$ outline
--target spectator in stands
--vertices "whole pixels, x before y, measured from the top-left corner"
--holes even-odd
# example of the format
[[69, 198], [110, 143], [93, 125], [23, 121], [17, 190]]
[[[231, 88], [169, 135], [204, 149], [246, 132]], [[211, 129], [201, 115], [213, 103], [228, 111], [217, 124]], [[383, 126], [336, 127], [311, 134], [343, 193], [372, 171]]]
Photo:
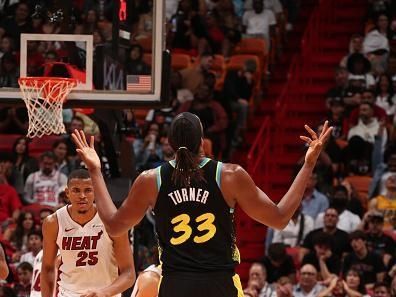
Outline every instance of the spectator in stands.
[[236, 127], [235, 132], [232, 138], [232, 142], [236, 147], [244, 142], [244, 134], [246, 130], [249, 110], [249, 101], [252, 95], [253, 88], [255, 83], [254, 76], [257, 66], [253, 60], [246, 60], [244, 64], [244, 68], [240, 70], [232, 70], [228, 71], [224, 81], [223, 92], [223, 96], [224, 100], [223, 105], [226, 110], [232, 112], [236, 112]]
[[264, 38], [266, 42], [268, 51], [270, 48], [270, 41], [275, 32], [276, 18], [272, 10], [266, 9], [264, 8], [264, 4], [262, 0], [253, 0], [253, 10], [245, 11], [242, 22], [244, 27], [245, 35], [247, 37], [257, 37]]
[[85, 20], [84, 21], [82, 25], [78, 25], [76, 26], [74, 34], [93, 34], [94, 31], [98, 30], [98, 21], [99, 17], [97, 11], [93, 9], [89, 9], [86, 14]]
[[381, 12], [376, 18], [375, 23], [376, 25], [373, 30], [366, 34], [363, 44], [363, 48], [364, 54], [366, 54], [372, 65], [372, 70], [373, 74], [378, 75], [385, 73], [387, 66], [387, 61], [390, 48], [389, 44], [388, 35], [390, 33], [389, 26], [389, 19], [387, 15]]
[[360, 104], [359, 111], [359, 119], [358, 124], [354, 126], [349, 130], [348, 135], [348, 154], [347, 156], [349, 160], [369, 160], [371, 156], [373, 149], [375, 139], [377, 134], [381, 131], [382, 133], [382, 146], [386, 145], [387, 139], [387, 131], [384, 129], [380, 129], [380, 123], [378, 119], [374, 116], [374, 111], [373, 104], [369, 102], [365, 101]]
[[272, 297], [274, 290], [273, 286], [268, 283], [267, 280], [267, 271], [265, 267], [262, 263], [257, 262], [253, 262], [251, 266], [249, 271], [249, 275], [248, 284], [252, 282], [254, 280], [257, 285], [258, 297]]
[[[337, 214], [337, 222], [336, 227], [339, 229], [349, 233], [356, 230], [361, 222], [360, 217], [353, 213], [347, 208], [350, 200], [348, 196], [348, 189], [344, 186], [341, 185], [334, 188], [332, 197], [330, 201], [331, 209], [336, 210]], [[322, 227], [324, 222], [326, 225], [326, 212], [319, 214], [315, 222], [315, 227]], [[328, 223], [332, 226], [333, 221], [330, 220], [330, 213]], [[332, 210], [333, 215], [335, 215]]]
[[381, 257], [386, 268], [395, 252], [394, 243], [394, 239], [383, 233], [384, 221], [384, 216], [381, 212], [371, 211], [366, 213], [363, 222], [363, 229], [366, 233], [366, 239], [367, 247], [370, 252], [373, 252]]
[[290, 278], [294, 283], [295, 277], [295, 266], [293, 260], [291, 256], [287, 254], [286, 247], [283, 243], [273, 243], [269, 246], [267, 255], [263, 258], [262, 262], [266, 269], [266, 270], [270, 272], [267, 276], [267, 283], [273, 283], [279, 280], [279, 278], [285, 276]]
[[[387, 114], [385, 110], [381, 107], [379, 105], [375, 104], [376, 99], [375, 98], [375, 94], [374, 90], [368, 89], [366, 89], [362, 91], [361, 96], [361, 100], [364, 102], [368, 102], [372, 104], [373, 106], [374, 113], [374, 117], [378, 119], [378, 121], [387, 121]], [[355, 108], [351, 111], [351, 112], [348, 119], [348, 130], [355, 125], [358, 124], [359, 118], [360, 109], [359, 106]]]
[[365, 294], [366, 290], [364, 286], [361, 281], [361, 272], [357, 270], [353, 269], [350, 269], [344, 276], [345, 281], [344, 282], [345, 289], [349, 297], [354, 297], [354, 296], [358, 297], [362, 296], [363, 297], [369, 297], [369, 295]]
[[11, 16], [3, 19], [0, 25], [0, 36], [3, 36], [5, 32], [12, 37], [15, 42], [16, 51], [20, 49], [20, 37], [21, 33], [31, 33], [33, 30], [33, 28], [29, 18], [29, 7], [27, 3], [23, 2], [18, 2], [15, 12], [15, 16]]
[[69, 159], [76, 159], [78, 158], [75, 145], [71, 138], [71, 133], [72, 133], [76, 130], [84, 130], [84, 122], [82, 118], [75, 115], [72, 119], [68, 128], [68, 133], [64, 135], [64, 140], [65, 138], [68, 148], [68, 152], [67, 154]]
[[200, 86], [195, 94], [194, 100], [182, 104], [176, 113], [186, 112], [190, 112], [196, 115], [200, 118], [203, 128], [204, 135], [212, 141], [213, 145], [213, 152], [215, 157], [218, 157], [221, 152], [225, 149], [226, 143], [226, 130], [228, 126], [228, 118], [226, 113], [221, 104], [213, 100], [213, 90], [204, 84], [205, 85]]
[[213, 64], [213, 60], [214, 60], [213, 56], [210, 52], [206, 52], [201, 55], [199, 62], [195, 67], [184, 69], [180, 72], [182, 76], [182, 87], [188, 89], [194, 94], [197, 92], [198, 88], [204, 84], [205, 78], [211, 68]]
[[28, 129], [28, 116], [27, 109], [25, 108], [0, 107], [0, 133], [9, 134], [26, 134]]
[[385, 185], [386, 193], [383, 195], [379, 195], [370, 200], [369, 205], [369, 211], [378, 211], [383, 214], [384, 218], [384, 228], [387, 230], [393, 230], [396, 226], [396, 173], [391, 175], [390, 175], [386, 178]]
[[77, 168], [76, 160], [71, 160], [67, 158], [67, 144], [66, 140], [62, 139], [55, 141], [52, 146], [52, 150], [56, 158], [56, 169], [60, 172], [67, 176], [71, 173], [70, 172]]
[[356, 53], [363, 53], [363, 36], [360, 34], [353, 34], [351, 37], [349, 45], [349, 51], [348, 55], [344, 56], [340, 62], [340, 66], [342, 67], [346, 67], [347, 65], [347, 61], [350, 55]]
[[330, 124], [333, 128], [332, 135], [332, 139], [336, 140], [345, 139], [346, 135], [345, 126], [344, 128], [346, 118], [345, 115], [345, 104], [343, 98], [339, 96], [334, 96], [336, 97], [328, 97], [329, 112], [328, 113], [327, 119], [329, 122], [329, 126]]
[[13, 39], [9, 36], [5, 35], [7, 36], [2, 36], [4, 37], [0, 39], [0, 59], [7, 53], [14, 54], [14, 43]]
[[381, 257], [374, 253], [368, 251], [366, 243], [366, 234], [362, 231], [358, 230], [351, 233], [350, 236], [350, 243], [353, 251], [345, 256], [343, 266], [343, 273], [345, 273], [352, 268], [356, 270], [361, 271], [362, 275], [362, 282], [366, 287], [368, 289], [372, 288], [375, 282], [383, 281], [385, 274], [385, 268], [383, 263]]
[[10, 225], [4, 232], [3, 239], [10, 242], [12, 246], [16, 249], [17, 252], [14, 258], [15, 259], [19, 260], [20, 254], [22, 252], [27, 252], [28, 248], [28, 234], [36, 229], [34, 221], [34, 216], [32, 212], [21, 212], [18, 218], [15, 226]]
[[388, 177], [396, 172], [396, 144], [391, 143], [384, 152], [383, 145], [383, 133], [378, 133], [375, 140], [373, 153], [372, 158], [372, 163], [373, 177], [372, 182], [369, 189], [368, 197], [373, 197], [377, 195], [385, 195], [386, 193], [385, 182]]
[[142, 46], [138, 44], [132, 44], [125, 63], [126, 65], [125, 67], [127, 74], [132, 75], [151, 75], [151, 67], [143, 61], [143, 54], [144, 54]]
[[356, 291], [349, 288], [345, 281], [340, 278], [336, 276], [334, 276], [330, 281], [328, 287], [323, 290], [318, 296], [319, 297], [342, 297], [346, 296], [353, 297], [360, 297], [363, 295], [358, 291]]
[[306, 187], [302, 202], [302, 213], [308, 215], [314, 219], [316, 219], [317, 215], [327, 209], [329, 205], [329, 202], [327, 197], [316, 189], [317, 181], [317, 174], [315, 170], [311, 175], [310, 179]]
[[40, 157], [40, 170], [37, 171], [29, 175], [25, 184], [25, 188], [24, 201], [30, 204], [33, 203], [37, 203], [41, 205], [47, 205], [53, 207], [57, 207], [60, 203], [58, 195], [66, 187], [67, 181], [67, 176], [56, 170], [56, 156], [51, 152], [44, 152]]
[[13, 288], [15, 292], [17, 297], [25, 297], [30, 296], [31, 288], [31, 283], [33, 272], [33, 267], [30, 263], [26, 262], [21, 262], [17, 267], [18, 282], [14, 284]]
[[2, 56], [1, 60], [0, 71], [0, 89], [1, 87], [14, 88], [18, 88], [19, 86], [18, 82], [19, 72], [17, 65], [17, 62], [16, 57], [9, 53], [7, 53]]
[[375, 88], [375, 81], [373, 76], [370, 72], [371, 70], [371, 66], [370, 62], [363, 54], [359, 53], [355, 53], [350, 55], [347, 61], [347, 68], [349, 72], [348, 79], [348, 83], [349, 87], [357, 88], [361, 90], [367, 88]]
[[37, 255], [41, 250], [43, 245], [43, 236], [41, 232], [41, 230], [32, 230], [28, 235], [28, 242], [27, 246], [28, 250], [27, 252], [22, 254], [20, 260], [21, 264], [23, 262], [27, 262], [31, 264], [33, 267], [34, 263], [34, 260]]
[[148, 169], [150, 163], [157, 162], [162, 159], [162, 150], [160, 142], [160, 128], [157, 123], [153, 122], [148, 127], [147, 131], [143, 135], [143, 137], [135, 140], [133, 146], [135, 156], [136, 168], [138, 171], [142, 171]]
[[38, 163], [36, 159], [30, 156], [29, 151], [29, 140], [24, 136], [20, 136], [22, 137], [17, 138], [14, 143], [12, 149], [12, 159], [14, 166], [15, 170], [17, 171], [20, 176], [22, 180], [22, 187], [29, 174], [33, 173], [39, 169]]
[[301, 254], [300, 259], [302, 260], [304, 255], [308, 254], [311, 250], [311, 252], [315, 251], [314, 246], [314, 241], [315, 237], [319, 234], [324, 233], [330, 235], [332, 239], [332, 252], [341, 259], [345, 253], [350, 251], [350, 249], [348, 233], [336, 227], [339, 220], [339, 214], [335, 208], [330, 207], [326, 210], [323, 218], [324, 226], [314, 230], [307, 235], [300, 250]]
[[348, 87], [348, 72], [346, 68], [339, 66], [335, 68], [335, 86], [328, 90], [326, 97], [327, 97], [327, 106], [330, 107], [330, 101], [334, 98], [341, 98], [345, 101], [343, 102], [347, 105], [351, 103], [346, 100], [346, 96]]
[[291, 219], [287, 225], [283, 230], [275, 230], [272, 242], [276, 243], [278, 242], [291, 247], [297, 247], [301, 246], [307, 234], [313, 230], [314, 224], [314, 220], [308, 215], [301, 213], [301, 205], [295, 212]]
[[55, 212], [54, 211], [54, 210], [50, 208], [42, 208], [39, 213], [40, 223], [39, 221], [40, 225], [40, 230], [41, 228], [41, 227], [45, 218]]
[[374, 285], [373, 292], [373, 297], [390, 297], [390, 290], [389, 285], [383, 282], [378, 282]]
[[240, 0], [223, 0], [218, 2], [214, 10], [218, 15], [219, 18], [218, 21], [224, 34], [225, 39], [223, 43], [223, 46], [221, 51], [226, 60], [230, 56], [232, 51], [236, 44], [240, 41], [241, 37], [241, 31], [242, 31], [240, 18], [236, 14], [237, 8], [243, 4], [239, 5], [238, 6], [237, 2], [243, 2]]
[[[198, 53], [200, 55], [204, 54], [208, 49], [208, 34], [205, 26], [205, 22], [201, 14], [197, 13], [198, 7], [193, 7], [191, 1], [187, 0], [181, 0], [177, 11], [171, 20], [171, 24], [170, 44], [172, 44], [172, 48], [181, 49], [193, 55]], [[193, 92], [196, 90], [190, 90]]]
[[316, 296], [322, 291], [324, 287], [318, 283], [318, 274], [317, 270], [314, 266], [310, 264], [306, 264], [301, 267], [300, 272], [300, 279], [297, 285], [294, 286], [293, 293], [293, 297], [297, 297]]
[[383, 74], [378, 77], [378, 81], [376, 91], [376, 97], [375, 104], [381, 108], [386, 111], [387, 116], [393, 121], [394, 116], [396, 112], [396, 97], [394, 97], [394, 95], [391, 78], [387, 75]]
[[337, 255], [332, 252], [333, 246], [333, 236], [327, 233], [321, 232], [316, 234], [313, 238], [314, 250], [305, 255], [302, 261], [302, 265], [309, 264], [313, 265], [316, 269], [321, 274], [323, 281], [329, 278], [331, 274], [338, 275], [340, 271], [341, 267], [341, 258]]
[[12, 222], [16, 221], [19, 215], [22, 204], [15, 188], [8, 184], [7, 179], [5, 175], [5, 168], [4, 163], [0, 159], [0, 221], [3, 224]]
[[140, 6], [139, 19], [136, 30], [135, 37], [136, 40], [143, 38], [151, 37], [153, 33], [153, 0], [147, 0], [149, 1], [145, 1], [141, 2]]
[[274, 295], [271, 297], [292, 297], [293, 295], [293, 285], [291, 281], [288, 277], [281, 277], [279, 279], [275, 285], [276, 286], [276, 290]]

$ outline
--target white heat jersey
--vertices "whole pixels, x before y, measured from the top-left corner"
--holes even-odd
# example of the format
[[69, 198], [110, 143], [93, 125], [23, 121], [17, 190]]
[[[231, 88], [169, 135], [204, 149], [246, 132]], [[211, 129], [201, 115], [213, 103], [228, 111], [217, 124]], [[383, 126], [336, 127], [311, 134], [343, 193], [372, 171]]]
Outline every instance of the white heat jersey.
[[[110, 285], [118, 276], [118, 266], [115, 257], [112, 240], [107, 233], [103, 223], [96, 212], [94, 218], [83, 226], [72, 220], [69, 214], [66, 206], [59, 209], [56, 213], [59, 227], [58, 229], [57, 244], [60, 252], [61, 260], [58, 279], [59, 289], [58, 297], [78, 297], [90, 289], [99, 289]], [[121, 294], [115, 296], [120, 297]]]
[[[151, 272], [156, 273], [160, 278], [162, 275], [162, 271], [161, 266], [157, 266], [153, 264], [148, 267], [142, 272], [140, 273]], [[134, 286], [133, 290], [131, 294], [131, 297], [136, 297], [139, 287], [139, 278], [138, 278]]]
[[[40, 280], [42, 264], [43, 253], [42, 249], [36, 256], [34, 260], [33, 267], [33, 272], [31, 284], [31, 290], [30, 297], [42, 297], [41, 293]], [[57, 276], [57, 271], [55, 271], [55, 280]], [[54, 295], [56, 294], [55, 292]]]
[[30, 297], [41, 297], [40, 278], [42, 263], [43, 251], [41, 250], [36, 256], [34, 260], [33, 269], [32, 282]]

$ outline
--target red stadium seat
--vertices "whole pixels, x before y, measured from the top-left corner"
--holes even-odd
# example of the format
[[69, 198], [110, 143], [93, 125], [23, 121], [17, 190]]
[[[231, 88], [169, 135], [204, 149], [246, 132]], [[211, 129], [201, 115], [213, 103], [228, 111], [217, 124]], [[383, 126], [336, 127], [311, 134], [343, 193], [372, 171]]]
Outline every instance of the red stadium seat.
[[191, 58], [190, 56], [186, 54], [176, 53], [172, 53], [171, 64], [172, 69], [176, 70], [180, 70], [191, 67]]
[[40, 138], [33, 138], [29, 146], [29, 151], [31, 156], [35, 157], [39, 157], [40, 155], [46, 151], [50, 151], [52, 150], [52, 146], [54, 142], [61, 139], [62, 137], [58, 135], [47, 135]]
[[23, 136], [24, 135], [16, 134], [0, 134], [0, 152], [11, 152], [14, 143], [18, 138]]

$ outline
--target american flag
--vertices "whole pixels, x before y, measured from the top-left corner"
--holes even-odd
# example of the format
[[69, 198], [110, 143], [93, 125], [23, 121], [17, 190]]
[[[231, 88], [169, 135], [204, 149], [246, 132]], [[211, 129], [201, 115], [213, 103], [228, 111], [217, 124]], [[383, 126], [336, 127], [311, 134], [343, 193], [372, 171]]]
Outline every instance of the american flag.
[[152, 79], [150, 75], [127, 75], [127, 91], [143, 92], [150, 91], [151, 91], [152, 87]]

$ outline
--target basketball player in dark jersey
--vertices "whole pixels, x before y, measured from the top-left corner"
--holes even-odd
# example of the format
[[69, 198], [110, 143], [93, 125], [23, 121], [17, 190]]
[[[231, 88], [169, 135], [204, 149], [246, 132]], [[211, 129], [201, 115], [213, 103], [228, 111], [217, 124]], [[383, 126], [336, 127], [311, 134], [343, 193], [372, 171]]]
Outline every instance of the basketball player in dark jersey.
[[262, 223], [277, 229], [284, 228], [301, 202], [305, 188], [324, 143], [328, 138], [332, 129], [326, 121], [320, 137], [309, 127], [305, 127], [311, 137], [300, 136], [309, 146], [305, 158], [305, 163], [288, 191], [278, 204], [273, 203], [269, 197], [257, 187], [246, 171], [238, 165], [227, 164], [204, 158], [202, 152], [203, 134], [201, 122], [198, 117], [190, 113], [180, 113], [172, 122], [169, 133], [169, 141], [175, 152], [175, 159], [155, 169], [143, 172], [135, 181], [127, 198], [119, 209], [115, 207], [107, 190], [101, 171], [100, 161], [94, 149], [94, 137], [87, 141], [82, 131], [75, 131], [72, 136], [77, 148], [78, 153], [88, 168], [92, 179], [98, 211], [110, 235], [119, 235], [139, 223], [149, 208], [154, 210], [163, 275], [159, 290], [159, 297], [220, 297], [243, 296], [239, 279], [233, 269], [239, 261], [239, 253], [235, 243], [235, 236], [233, 224], [233, 211], [237, 204], [252, 218]]

